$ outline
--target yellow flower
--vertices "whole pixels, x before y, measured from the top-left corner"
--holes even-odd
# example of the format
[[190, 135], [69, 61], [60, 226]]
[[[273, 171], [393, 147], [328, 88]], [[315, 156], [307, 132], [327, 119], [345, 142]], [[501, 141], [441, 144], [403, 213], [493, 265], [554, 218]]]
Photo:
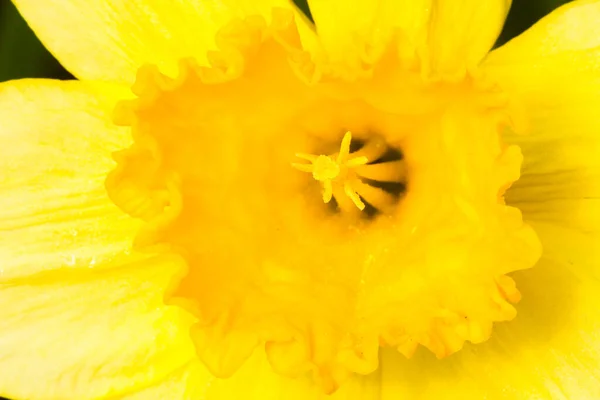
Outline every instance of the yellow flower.
[[309, 1], [315, 26], [284, 0], [166, 1], [55, 0], [40, 7], [39, 0], [14, 0], [42, 41], [80, 81], [23, 80], [0, 84], [0, 162], [2, 195], [0, 289], [0, 394], [16, 399], [126, 398], [131, 399], [437, 399], [600, 398], [599, 198], [600, 194], [600, 1], [576, 1], [552, 13], [523, 35], [488, 54], [504, 22], [510, 0]]

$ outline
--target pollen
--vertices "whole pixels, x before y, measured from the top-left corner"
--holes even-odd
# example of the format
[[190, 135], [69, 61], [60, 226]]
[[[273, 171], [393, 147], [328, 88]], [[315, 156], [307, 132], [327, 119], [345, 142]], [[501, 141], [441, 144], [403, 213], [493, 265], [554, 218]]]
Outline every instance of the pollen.
[[339, 152], [335, 155], [330, 156], [296, 153], [297, 157], [308, 161], [312, 164], [303, 164], [293, 163], [292, 166], [300, 171], [312, 173], [313, 178], [321, 183], [323, 187], [322, 196], [324, 203], [329, 203], [333, 197], [334, 185], [340, 187], [342, 192], [350, 199], [357, 208], [361, 211], [365, 209], [365, 205], [357, 191], [356, 186], [361, 183], [354, 169], [359, 166], [367, 164], [369, 160], [366, 156], [350, 157], [350, 147], [352, 138], [352, 134], [349, 130], [344, 136], [341, 143]]

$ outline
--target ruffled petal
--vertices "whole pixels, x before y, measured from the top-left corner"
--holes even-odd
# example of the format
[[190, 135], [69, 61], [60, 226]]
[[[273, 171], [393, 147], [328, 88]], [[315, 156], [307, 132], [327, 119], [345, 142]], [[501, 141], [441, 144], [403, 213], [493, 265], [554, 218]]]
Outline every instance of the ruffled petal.
[[[543, 257], [534, 268], [512, 274], [523, 297], [517, 308], [518, 312], [516, 320], [496, 326], [491, 339], [483, 344], [466, 347], [454, 356], [439, 361], [421, 351], [411, 361], [386, 350], [382, 355], [383, 399], [473, 398], [512, 399], [519, 398], [554, 399], [558, 398], [587, 399], [600, 398], [600, 315], [597, 310], [600, 303], [600, 121], [597, 112], [600, 106], [600, 26], [600, 1], [578, 1], [563, 7], [541, 21], [527, 32], [491, 54], [484, 66], [486, 73], [508, 93], [514, 110], [514, 122], [518, 128], [529, 127], [527, 135], [505, 134], [506, 141], [521, 146], [524, 156], [522, 177], [507, 193], [507, 203], [521, 209], [526, 220], [536, 231], [544, 247]], [[524, 122], [519, 115], [529, 117]]]
[[178, 61], [183, 58], [193, 57], [203, 64], [207, 63], [207, 51], [216, 49], [215, 34], [221, 27], [234, 18], [254, 14], [260, 14], [269, 17], [273, 6], [292, 8], [288, 0], [233, 0], [211, 1], [194, 0], [189, 1], [151, 0], [120, 1], [116, 0], [55, 0], [41, 7], [38, 0], [14, 0], [16, 6], [42, 41], [64, 66], [78, 78], [86, 80], [102, 80], [129, 83], [134, 81], [136, 71], [144, 63], [156, 64], [167, 74], [176, 75]]
[[0, 217], [0, 282], [49, 270], [97, 267], [107, 267], [120, 254], [127, 252], [140, 224], [123, 213], [109, 200], [104, 185], [107, 173], [115, 167], [110, 153], [128, 146], [131, 141], [129, 130], [115, 127], [110, 121], [110, 114], [116, 100], [124, 96], [120, 89], [107, 85], [95, 85], [72, 82], [25, 80], [0, 84], [0, 206], [2, 210]]
[[481, 344], [467, 346], [450, 358], [439, 360], [424, 352], [418, 352], [410, 361], [393, 351], [382, 351], [381, 358], [383, 399], [435, 399], [440, 398], [489, 399], [600, 399], [600, 345], [600, 321], [597, 310], [600, 303], [600, 288], [597, 261], [600, 257], [600, 251], [596, 249], [598, 237], [592, 237], [582, 232], [541, 223], [532, 223], [547, 250], [536, 267], [513, 275], [524, 298], [517, 307], [517, 318], [511, 322], [496, 325], [490, 341]]
[[342, 75], [353, 75], [347, 71], [367, 69], [378, 61], [385, 52], [393, 38], [398, 40], [400, 58], [408, 67], [415, 68], [421, 67], [424, 75], [429, 78], [463, 76], [467, 70], [477, 65], [493, 45], [501, 30], [510, 6], [510, 0], [495, 0], [482, 2], [475, 0], [380, 0], [355, 2], [350, 6], [344, 0], [308, 0], [322, 47], [328, 62]]
[[317, 56], [320, 60], [330, 64], [341, 74], [351, 74], [355, 71], [359, 71], [376, 63], [387, 49], [396, 29], [400, 30], [407, 41], [406, 45], [411, 48], [413, 57], [415, 52], [415, 45], [424, 38], [428, 19], [431, 0], [403, 0], [399, 1], [389, 0], [359, 1], [353, 2], [351, 6], [345, 0], [308, 0], [310, 9], [315, 22], [317, 34], [324, 53]]
[[130, 391], [156, 383], [189, 362], [196, 355], [189, 336], [189, 328], [194, 319], [177, 307], [164, 305], [163, 298], [174, 277], [180, 276], [185, 268], [181, 259], [164, 256], [134, 262], [124, 259], [121, 268], [101, 271], [79, 270], [64, 274], [51, 273], [11, 284], [0, 284], [0, 394], [17, 399], [68, 399], [101, 398]]
[[205, 367], [196, 361], [191, 363], [159, 384], [134, 394], [124, 400], [162, 399], [171, 400], [193, 400], [197, 399], [214, 400], [230, 399], [263, 400], [378, 400], [380, 392], [380, 378], [378, 373], [365, 377], [356, 377], [346, 383], [332, 395], [327, 395], [308, 377], [293, 379], [284, 377], [273, 372], [271, 367], [264, 356], [258, 351], [233, 377], [226, 379], [210, 378]]

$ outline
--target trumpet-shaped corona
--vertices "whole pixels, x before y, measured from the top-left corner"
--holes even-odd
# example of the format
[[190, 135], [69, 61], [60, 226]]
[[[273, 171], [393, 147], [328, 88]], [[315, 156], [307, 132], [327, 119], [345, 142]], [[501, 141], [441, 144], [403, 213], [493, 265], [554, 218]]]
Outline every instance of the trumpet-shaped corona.
[[146, 221], [136, 241], [137, 248], [164, 248], [184, 256], [190, 268], [172, 296], [199, 318], [192, 331], [198, 355], [215, 376], [231, 376], [257, 348], [263, 348], [274, 371], [291, 377], [311, 372], [324, 391], [332, 392], [353, 373], [368, 374], [377, 369], [379, 347], [390, 346], [409, 358], [420, 345], [442, 358], [460, 350], [465, 342], [481, 343], [489, 338], [493, 323], [514, 319], [520, 294], [509, 273], [534, 266], [542, 251], [534, 231], [522, 221], [520, 212], [504, 203], [504, 191], [518, 178], [522, 157], [518, 147], [502, 144], [499, 133], [509, 122], [505, 99], [492, 84], [472, 75], [451, 83], [420, 82], [418, 71], [405, 70], [406, 80], [392, 80], [385, 99], [375, 90], [402, 64], [391, 55], [362, 83], [361, 96], [341, 94], [355, 92], [357, 83], [306, 86], [318, 69], [301, 49], [293, 19], [277, 13], [270, 25], [258, 17], [236, 22], [217, 36], [223, 52], [212, 54], [212, 67], [200, 66], [192, 60], [182, 60], [178, 78], [170, 78], [151, 65], [141, 68], [133, 89], [138, 98], [117, 107], [116, 122], [134, 129], [134, 145], [115, 156], [119, 166], [107, 179], [107, 189], [114, 202], [130, 214]]

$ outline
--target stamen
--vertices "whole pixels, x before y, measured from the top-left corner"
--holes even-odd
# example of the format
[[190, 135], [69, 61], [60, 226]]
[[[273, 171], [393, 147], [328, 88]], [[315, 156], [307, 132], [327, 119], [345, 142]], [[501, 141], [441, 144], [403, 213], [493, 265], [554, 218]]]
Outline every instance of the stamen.
[[352, 184], [348, 181], [344, 184], [344, 190], [346, 194], [361, 211], [364, 210], [365, 206], [364, 202], [363, 202], [355, 189], [354, 189]]
[[380, 181], [389, 182], [402, 182], [406, 176], [406, 166], [404, 161], [400, 160], [396, 161], [374, 164], [362, 165], [357, 169], [357, 174], [363, 178]]
[[350, 158], [350, 147], [352, 138], [352, 134], [349, 130], [343, 137], [337, 157], [324, 155], [315, 155], [303, 153], [297, 153], [296, 157], [309, 161], [311, 164], [304, 164], [292, 163], [292, 166], [300, 171], [312, 173], [313, 178], [322, 183], [323, 190], [322, 195], [324, 203], [329, 203], [333, 197], [334, 185], [339, 186], [343, 191], [359, 210], [365, 210], [365, 205], [356, 189], [356, 185], [361, 183], [354, 170], [357, 167], [365, 165], [370, 161], [366, 156], [362, 156]]

